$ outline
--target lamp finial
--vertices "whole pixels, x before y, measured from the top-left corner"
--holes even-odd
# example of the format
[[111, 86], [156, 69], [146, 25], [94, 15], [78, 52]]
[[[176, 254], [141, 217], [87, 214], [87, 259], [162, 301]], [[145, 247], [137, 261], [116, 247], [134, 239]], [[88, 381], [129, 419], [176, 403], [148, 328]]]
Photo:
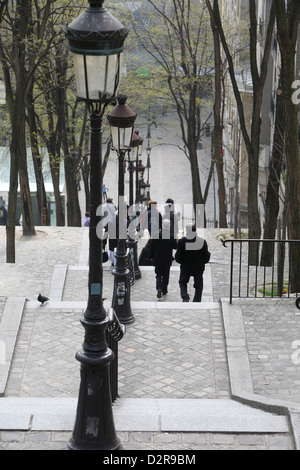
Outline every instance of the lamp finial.
[[89, 3], [91, 7], [99, 7], [101, 8], [103, 6], [104, 0], [89, 0]]

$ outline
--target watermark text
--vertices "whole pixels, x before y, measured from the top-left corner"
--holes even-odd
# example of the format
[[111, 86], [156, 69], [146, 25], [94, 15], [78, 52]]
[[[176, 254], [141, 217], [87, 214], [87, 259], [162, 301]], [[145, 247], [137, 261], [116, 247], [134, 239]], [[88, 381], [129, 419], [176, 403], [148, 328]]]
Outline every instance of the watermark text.
[[293, 94], [292, 95], [292, 100], [293, 104], [298, 105], [300, 104], [300, 80], [295, 80], [292, 85], [292, 88], [295, 90]]
[[295, 350], [291, 357], [293, 365], [300, 365], [300, 340], [297, 340], [292, 343], [292, 349]]
[[6, 363], [6, 345], [4, 341], [0, 340], [0, 365], [5, 365]]
[[108, 208], [106, 203], [99, 206], [96, 211], [96, 216], [98, 220], [96, 227], [96, 232], [99, 239], [104, 240], [108, 238], [116, 240], [117, 239], [127, 240], [128, 236], [131, 240], [138, 241], [143, 235], [144, 230], [148, 230], [152, 239], [164, 238], [162, 239], [178, 238], [179, 230], [187, 237], [187, 249], [192, 250], [202, 249], [202, 246], [192, 242], [196, 235], [194, 231], [190, 231], [193, 224], [197, 230], [199, 228], [204, 228], [204, 219], [205, 209], [204, 205], [197, 205], [195, 211], [193, 206], [188, 204], [176, 207], [176, 211], [171, 212], [173, 209], [165, 206], [160, 208], [155, 204], [147, 208], [138, 204], [127, 206], [124, 197], [120, 197], [117, 211], [115, 212]]

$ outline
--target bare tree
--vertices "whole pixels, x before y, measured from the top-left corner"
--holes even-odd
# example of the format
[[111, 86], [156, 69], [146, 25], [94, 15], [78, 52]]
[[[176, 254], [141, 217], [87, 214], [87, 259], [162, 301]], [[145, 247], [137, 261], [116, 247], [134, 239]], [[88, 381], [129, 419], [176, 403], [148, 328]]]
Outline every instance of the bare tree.
[[[283, 103], [285, 127], [285, 150], [287, 170], [286, 189], [286, 199], [287, 217], [288, 235], [290, 240], [300, 240], [300, 157], [298, 135], [298, 124], [297, 105], [292, 101], [293, 87], [293, 83], [295, 79], [295, 58], [296, 48], [300, 18], [300, 3], [296, 0], [276, 0], [276, 13], [278, 36], [281, 58], [281, 87], [280, 92], [283, 96]], [[300, 252], [298, 244], [292, 243], [290, 248], [291, 292], [300, 292], [299, 260]]]
[[[229, 49], [227, 40], [224, 31], [218, 4], [216, 1], [214, 14], [224, 51], [227, 59], [231, 81], [237, 105], [241, 129], [247, 151], [249, 164], [248, 191], [248, 206], [249, 238], [253, 239], [260, 238], [261, 234], [261, 228], [258, 207], [258, 171], [260, 143], [261, 119], [261, 111], [263, 92], [267, 74], [267, 70], [273, 35], [275, 19], [275, 4], [274, 0], [271, 7], [270, 16], [266, 32], [265, 45], [262, 59], [259, 67], [257, 57], [257, 25], [256, 0], [249, 0], [249, 17], [250, 27], [249, 31], [250, 47], [250, 63], [253, 86], [253, 98], [251, 128], [248, 133], [241, 93], [237, 83], [235, 72], [236, 73], [232, 54]], [[257, 262], [256, 249], [250, 249], [249, 263], [254, 264]]]
[[19, 173], [20, 175], [20, 185], [22, 201], [23, 225], [24, 234], [35, 235], [32, 217], [31, 202], [29, 188], [26, 159], [25, 126], [25, 100], [28, 83], [26, 44], [27, 34], [31, 18], [31, 1], [27, 0], [18, 0], [13, 4], [14, 10], [9, 12], [8, 9], [12, 7], [11, 2], [7, 3], [3, 11], [2, 22], [2, 31], [0, 43], [0, 57], [5, 83], [6, 97], [8, 105], [12, 129], [10, 149], [11, 158], [10, 167], [10, 184], [8, 208], [6, 256], [8, 262], [15, 263], [15, 232], [18, 180]]
[[215, 13], [217, 5], [217, 1], [213, 0], [213, 7], [209, 0], [206, 0], [206, 2], [210, 16], [214, 42], [215, 66], [215, 92], [214, 115], [214, 128], [212, 142], [212, 156], [215, 160], [216, 164], [218, 179], [219, 213], [220, 220], [218, 225], [223, 228], [227, 228], [226, 194], [225, 189], [224, 173], [223, 150], [223, 137], [222, 102], [222, 82], [223, 66], [222, 62], [220, 38], [215, 19]]
[[200, 180], [197, 146], [202, 132], [201, 112], [204, 102], [203, 97], [206, 90], [207, 83], [211, 81], [214, 67], [212, 35], [205, 3], [192, 1], [169, 0], [157, 1], [149, 0], [146, 2], [147, 16], [142, 16], [140, 24], [136, 18], [133, 26], [139, 42], [153, 60], [155, 71], [151, 76], [151, 85], [147, 82], [148, 86], [170, 98], [175, 108], [179, 120], [182, 139], [185, 153], [189, 161], [191, 170], [193, 201], [196, 219], [200, 211], [200, 206], [205, 203], [206, 190], [203, 196]]
[[[284, 149], [285, 145], [285, 130], [284, 119], [283, 96], [281, 92], [278, 92], [276, 101], [274, 134], [273, 139], [273, 146], [267, 188], [264, 233], [264, 239], [266, 240], [275, 239], [277, 226], [277, 222], [280, 206], [280, 199], [281, 177], [285, 160], [285, 153]], [[272, 244], [268, 243], [264, 243], [262, 248], [261, 261], [261, 265], [266, 266], [272, 266], [274, 257], [273, 248]], [[281, 89], [281, 85], [279, 85], [279, 90]]]
[[20, 185], [23, 231], [24, 235], [35, 235], [35, 230], [33, 219], [27, 165], [25, 125], [26, 115], [26, 102], [32, 87], [32, 83], [34, 79], [34, 73], [41, 57], [45, 54], [48, 46], [43, 41], [47, 21], [53, 0], [45, 0], [40, 16], [34, 19], [33, 7], [37, 4], [31, 0], [17, 0], [9, 2], [1, 2], [1, 7], [5, 3], [1, 20], [0, 59], [4, 77], [7, 101], [12, 129], [10, 149], [11, 157], [9, 201], [8, 209], [6, 254], [7, 262], [15, 263], [15, 233], [18, 175], [20, 179]]

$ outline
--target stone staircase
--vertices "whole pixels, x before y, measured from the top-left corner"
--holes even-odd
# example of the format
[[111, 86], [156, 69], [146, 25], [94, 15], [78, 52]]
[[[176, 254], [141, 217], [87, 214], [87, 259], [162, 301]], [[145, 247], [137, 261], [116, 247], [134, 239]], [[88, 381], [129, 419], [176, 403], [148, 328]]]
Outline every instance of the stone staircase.
[[[210, 265], [205, 271], [203, 300], [201, 304], [185, 303], [180, 302], [178, 284], [179, 267], [174, 266], [171, 271], [169, 295], [160, 301], [155, 298], [155, 276], [152, 268], [142, 268], [142, 279], [135, 282], [132, 290], [131, 305], [136, 321], [127, 327], [126, 335], [119, 344], [119, 397], [113, 407], [117, 432], [135, 432], [242, 433], [289, 434], [293, 416], [288, 413], [287, 404], [277, 406], [253, 397], [250, 370], [242, 323], [238, 309], [230, 308], [227, 301], [217, 302], [213, 300]], [[9, 361], [0, 365], [1, 388], [0, 411], [0, 429], [10, 430], [53, 431], [72, 431], [75, 418], [79, 377], [79, 364], [73, 358], [83, 339], [83, 330], [79, 321], [87, 299], [87, 231], [84, 231], [78, 265], [59, 264], [54, 267], [48, 296], [51, 300], [42, 306], [35, 300], [28, 301], [22, 297], [7, 300], [1, 319], [1, 337], [10, 339]], [[109, 309], [114, 280], [110, 268], [106, 266], [104, 270], [105, 298], [105, 308]], [[296, 427], [298, 415], [294, 415], [294, 422]]]

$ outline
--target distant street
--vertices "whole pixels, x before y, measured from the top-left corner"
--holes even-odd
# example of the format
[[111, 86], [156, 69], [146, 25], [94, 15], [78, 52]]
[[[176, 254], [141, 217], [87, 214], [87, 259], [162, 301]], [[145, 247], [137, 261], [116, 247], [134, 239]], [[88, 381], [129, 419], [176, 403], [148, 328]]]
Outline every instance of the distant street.
[[[180, 132], [179, 124], [170, 124], [170, 116], [157, 116], [157, 122], [158, 128], [151, 126], [151, 166], [149, 174], [150, 190], [151, 199], [156, 201], [161, 209], [167, 198], [172, 198], [187, 220], [192, 216], [192, 205], [193, 201], [192, 196], [191, 173], [189, 161], [181, 149], [183, 147]], [[116, 205], [117, 203], [118, 191], [118, 172], [117, 155], [113, 151], [110, 156], [106, 171], [104, 178], [104, 182], [109, 188], [108, 197], [112, 197]], [[211, 141], [211, 137], [202, 137], [203, 146], [202, 150], [198, 150], [200, 173], [202, 188], [203, 194], [209, 173], [210, 165]], [[214, 217], [214, 185], [212, 178], [206, 209], [206, 213], [209, 220], [213, 221]], [[141, 125], [140, 132], [140, 136], [144, 139], [142, 160], [145, 167], [147, 160], [146, 150], [147, 144], [147, 129]], [[125, 182], [127, 201], [129, 200], [129, 174], [126, 170], [125, 177]], [[147, 168], [144, 175], [145, 182], [147, 182]], [[217, 192], [217, 180], [216, 182], [216, 194]]]

